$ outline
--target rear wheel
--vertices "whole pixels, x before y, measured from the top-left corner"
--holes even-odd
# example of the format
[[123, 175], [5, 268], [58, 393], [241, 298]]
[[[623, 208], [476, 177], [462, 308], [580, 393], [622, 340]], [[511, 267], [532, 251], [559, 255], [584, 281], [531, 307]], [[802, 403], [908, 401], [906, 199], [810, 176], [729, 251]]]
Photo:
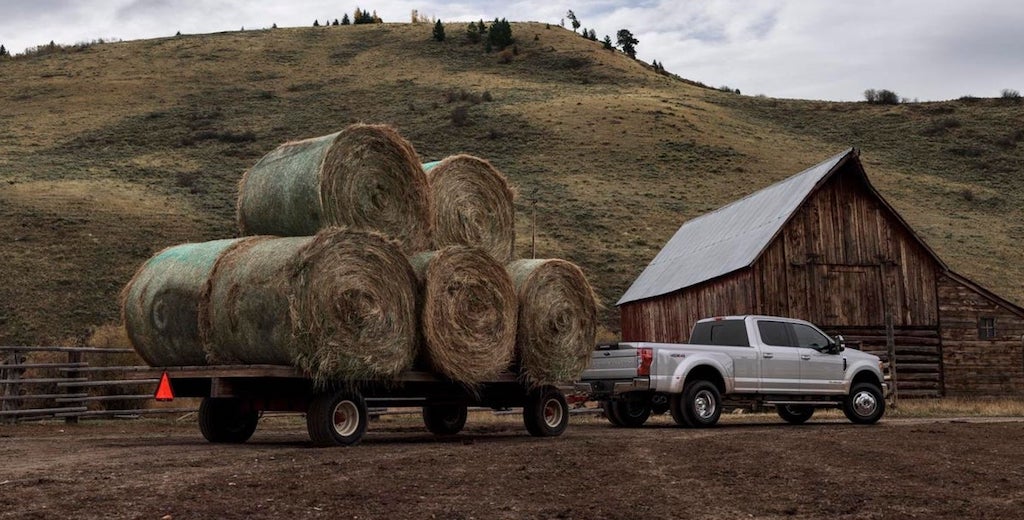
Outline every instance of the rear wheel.
[[560, 436], [568, 426], [569, 414], [568, 406], [564, 396], [558, 389], [552, 386], [546, 386], [529, 391], [523, 410], [524, 424], [531, 435], [543, 437], [548, 436]]
[[198, 412], [200, 432], [211, 443], [243, 443], [249, 439], [256, 429], [259, 417], [258, 411], [248, 409], [241, 400], [232, 398], [203, 398]]
[[611, 402], [611, 413], [615, 415], [619, 423], [618, 426], [628, 427], [633, 428], [642, 426], [647, 421], [651, 414], [651, 406], [649, 401], [645, 398], [627, 398]]
[[306, 415], [308, 432], [314, 445], [321, 446], [345, 446], [359, 443], [367, 428], [368, 416], [365, 401], [359, 391], [341, 391], [320, 393], [313, 397]]
[[677, 424], [688, 427], [701, 428], [714, 426], [718, 421], [722, 411], [721, 397], [718, 389], [711, 381], [701, 380], [696, 380], [687, 383], [681, 394], [673, 395], [670, 410], [674, 420]]
[[601, 402], [601, 406], [604, 412], [604, 415], [609, 422], [614, 426], [623, 426], [623, 425], [617, 416], [613, 411], [612, 405], [612, 401], [608, 400]]
[[883, 394], [877, 385], [869, 383], [857, 383], [851, 390], [850, 394], [844, 402], [843, 409], [846, 416], [851, 422], [859, 424], [874, 424], [882, 417], [885, 411], [885, 403]]
[[453, 435], [458, 433], [464, 428], [468, 415], [468, 411], [466, 405], [428, 405], [423, 407], [422, 414], [425, 425], [430, 432], [436, 435]]
[[669, 411], [670, 407], [670, 400], [667, 395], [658, 393], [651, 398], [651, 415], [661, 415]]
[[809, 420], [813, 415], [815, 410], [813, 406], [805, 405], [777, 405], [777, 412], [780, 417], [791, 424], [802, 424]]

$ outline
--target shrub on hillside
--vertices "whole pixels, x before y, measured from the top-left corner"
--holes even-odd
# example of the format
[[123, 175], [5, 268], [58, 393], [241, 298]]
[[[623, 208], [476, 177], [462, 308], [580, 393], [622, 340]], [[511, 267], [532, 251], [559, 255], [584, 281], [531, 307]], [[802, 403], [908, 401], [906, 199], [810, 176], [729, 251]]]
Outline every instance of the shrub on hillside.
[[451, 113], [451, 120], [453, 125], [457, 127], [465, 126], [469, 124], [469, 118], [468, 107], [464, 105], [459, 105], [454, 108]]
[[869, 103], [874, 104], [895, 105], [900, 103], [900, 97], [896, 92], [885, 89], [878, 90], [872, 89], [867, 89], [864, 93], [865, 100]]
[[1014, 89], [1003, 89], [1001, 92], [1001, 98], [1005, 100], [1009, 100], [1017, 102], [1021, 100], [1021, 95], [1019, 91]]
[[439, 18], [434, 25], [432, 38], [439, 42], [443, 42], [445, 39], [445, 30], [442, 22]]

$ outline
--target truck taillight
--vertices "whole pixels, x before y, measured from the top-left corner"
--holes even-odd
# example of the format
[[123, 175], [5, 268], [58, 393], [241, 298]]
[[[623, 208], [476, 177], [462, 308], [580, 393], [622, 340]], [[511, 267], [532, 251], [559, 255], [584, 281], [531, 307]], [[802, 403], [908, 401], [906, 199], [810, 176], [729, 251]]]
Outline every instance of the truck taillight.
[[638, 365], [637, 372], [639, 376], [649, 376], [653, 359], [653, 348], [638, 348]]

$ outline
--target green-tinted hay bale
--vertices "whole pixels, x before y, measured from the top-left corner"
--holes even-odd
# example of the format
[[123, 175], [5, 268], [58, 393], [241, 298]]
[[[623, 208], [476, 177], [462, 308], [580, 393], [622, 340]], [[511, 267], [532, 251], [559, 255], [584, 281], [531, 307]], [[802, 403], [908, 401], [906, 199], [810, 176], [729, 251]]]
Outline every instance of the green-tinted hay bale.
[[515, 342], [516, 318], [516, 293], [508, 274], [502, 266], [480, 249], [461, 246], [452, 246], [441, 250], [418, 254], [411, 260], [420, 282], [420, 329], [423, 337], [422, 346], [423, 359], [429, 369], [452, 380], [471, 385], [492, 379], [508, 368], [512, 360]]
[[237, 241], [231, 239], [200, 243], [185, 244], [165, 249], [144, 263], [121, 293], [122, 314], [129, 339], [137, 353], [151, 366], [189, 366], [207, 364], [198, 332], [198, 308], [203, 288], [219, 254]]
[[202, 332], [210, 357], [219, 362], [292, 364], [309, 373], [317, 382], [336, 381], [390, 380], [411, 367], [417, 355], [416, 276], [397, 244], [376, 233], [329, 227], [312, 237], [253, 237], [240, 242], [220, 256], [211, 275], [202, 310]]
[[512, 260], [514, 252], [515, 232], [514, 192], [510, 187], [505, 176], [485, 160], [465, 154], [448, 157], [441, 162], [424, 165], [430, 185], [434, 211], [432, 230], [435, 249], [453, 245], [464, 245], [481, 248], [501, 263], [506, 263]]
[[344, 226], [354, 229], [378, 230], [400, 242], [405, 252], [421, 251], [429, 247], [432, 216], [428, 182], [415, 151], [409, 142], [388, 126], [355, 124], [335, 134], [283, 144], [265, 156], [245, 173], [240, 183], [237, 210], [238, 227], [243, 235], [308, 236], [327, 226]]
[[522, 375], [529, 384], [536, 385], [553, 384], [576, 380], [588, 364], [593, 350], [597, 326], [597, 298], [579, 267], [567, 261], [555, 259], [534, 259], [514, 261], [506, 266], [518, 293], [517, 355]]

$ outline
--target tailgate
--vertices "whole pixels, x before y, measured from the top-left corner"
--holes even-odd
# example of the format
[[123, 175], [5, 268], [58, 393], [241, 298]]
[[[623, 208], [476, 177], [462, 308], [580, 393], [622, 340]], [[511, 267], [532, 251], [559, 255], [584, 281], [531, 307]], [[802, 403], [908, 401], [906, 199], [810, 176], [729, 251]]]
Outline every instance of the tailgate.
[[592, 353], [590, 365], [582, 374], [582, 380], [628, 380], [637, 377], [637, 348], [614, 346], [601, 346]]

